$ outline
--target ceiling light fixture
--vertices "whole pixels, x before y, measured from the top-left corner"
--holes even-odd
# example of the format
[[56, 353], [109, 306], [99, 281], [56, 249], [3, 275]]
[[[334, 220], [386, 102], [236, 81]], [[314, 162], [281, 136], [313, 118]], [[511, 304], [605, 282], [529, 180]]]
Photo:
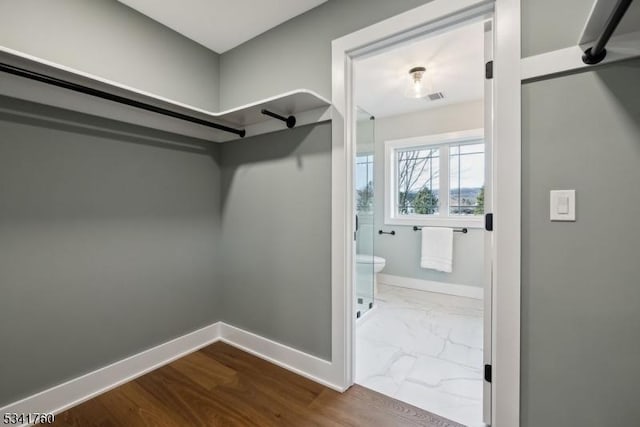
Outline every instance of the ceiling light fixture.
[[429, 88], [427, 87], [426, 80], [425, 76], [426, 68], [422, 66], [412, 67], [409, 71], [410, 79], [407, 87], [405, 91], [405, 96], [411, 98], [422, 98], [426, 96], [429, 92]]

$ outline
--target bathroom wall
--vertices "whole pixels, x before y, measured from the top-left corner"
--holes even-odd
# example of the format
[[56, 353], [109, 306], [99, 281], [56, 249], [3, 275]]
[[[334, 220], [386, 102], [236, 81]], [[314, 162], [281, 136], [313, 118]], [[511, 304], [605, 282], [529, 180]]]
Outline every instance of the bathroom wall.
[[[595, 68], [592, 70], [525, 83], [522, 87], [523, 102], [522, 311], [521, 427], [555, 426], [582, 427], [640, 425], [640, 408], [637, 404], [637, 385], [640, 381], [640, 327], [640, 265], [638, 261], [640, 197], [640, 59]], [[576, 43], [593, 2], [540, 0], [523, 0], [523, 55], [535, 54], [569, 46]], [[573, 223], [553, 223], [549, 221], [549, 191], [555, 189], [577, 189], [577, 221]]]
[[430, 0], [331, 0], [272, 29], [221, 55], [220, 60], [220, 108], [226, 109], [296, 89], [302, 88], [311, 89], [330, 100], [331, 94], [331, 41], [342, 36], [395, 15], [429, 2]]
[[209, 143], [0, 96], [0, 343], [0, 407], [215, 322], [221, 318], [219, 269], [220, 233], [220, 172], [217, 146]]
[[331, 358], [330, 222], [331, 193], [329, 184], [331, 179], [331, 123], [326, 123], [302, 127], [225, 144], [221, 148], [222, 174], [221, 208], [222, 244], [224, 248], [222, 291], [221, 297], [224, 302], [223, 321], [325, 359]]
[[[375, 167], [374, 234], [367, 230], [370, 224], [363, 224], [363, 236], [374, 236], [374, 254], [386, 258], [386, 265], [383, 273], [393, 275], [418, 279], [482, 287], [483, 274], [484, 250], [483, 230], [470, 228], [468, 234], [454, 233], [454, 267], [452, 273], [446, 273], [420, 268], [420, 245], [421, 233], [413, 231], [412, 226], [384, 225], [384, 142], [390, 140], [480, 128], [484, 126], [483, 100], [479, 100], [436, 108], [418, 112], [376, 119], [375, 132]], [[376, 232], [380, 229], [397, 231], [395, 236], [380, 235]]]
[[0, 5], [0, 45], [32, 55], [178, 101], [214, 111], [218, 109], [219, 85], [219, 55], [211, 51], [115, 0], [88, 1], [84, 0], [1, 0]]

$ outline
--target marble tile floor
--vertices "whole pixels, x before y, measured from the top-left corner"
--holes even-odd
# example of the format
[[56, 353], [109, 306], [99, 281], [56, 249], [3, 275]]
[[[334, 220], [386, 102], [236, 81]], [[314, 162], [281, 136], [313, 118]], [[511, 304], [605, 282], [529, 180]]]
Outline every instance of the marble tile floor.
[[371, 389], [471, 427], [485, 426], [482, 422], [482, 391], [483, 302], [479, 300], [397, 287], [380, 284], [374, 311], [357, 323], [356, 340], [356, 383]]

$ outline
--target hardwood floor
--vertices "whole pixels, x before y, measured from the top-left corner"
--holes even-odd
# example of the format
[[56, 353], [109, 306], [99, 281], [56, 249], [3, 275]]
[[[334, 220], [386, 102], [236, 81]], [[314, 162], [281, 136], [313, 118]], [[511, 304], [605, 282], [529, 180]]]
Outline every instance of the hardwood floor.
[[223, 343], [216, 343], [112, 390], [58, 415], [54, 425], [60, 427], [82, 426], [119, 427], [156, 426], [160, 427], [187, 426], [404, 426], [461, 427], [461, 425], [357, 385], [342, 394]]

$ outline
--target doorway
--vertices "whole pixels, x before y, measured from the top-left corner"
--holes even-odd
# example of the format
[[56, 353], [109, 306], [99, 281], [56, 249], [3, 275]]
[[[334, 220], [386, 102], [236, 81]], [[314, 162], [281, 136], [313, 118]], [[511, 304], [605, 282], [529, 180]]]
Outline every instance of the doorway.
[[491, 212], [492, 186], [492, 89], [490, 67], [492, 56], [492, 22], [490, 14], [482, 14], [428, 34], [409, 38], [353, 58], [354, 141], [352, 191], [355, 232], [352, 256], [355, 288], [353, 312], [355, 316], [354, 382], [467, 426], [481, 426], [490, 420], [490, 383], [485, 380], [485, 365], [491, 365], [491, 233], [485, 230], [485, 213]]
[[493, 364], [485, 367], [484, 415], [486, 423], [496, 426], [518, 426], [520, 417], [520, 324], [521, 240], [521, 34], [520, 0], [435, 0], [409, 11], [336, 39], [332, 43], [332, 239], [331, 247], [332, 282], [332, 359], [326, 370], [327, 377], [343, 391], [355, 383], [355, 351], [356, 323], [353, 303], [355, 299], [354, 240], [355, 227], [353, 189], [355, 146], [353, 83], [353, 63], [360, 57], [417, 36], [432, 34], [457, 23], [481, 16], [494, 17], [495, 59], [492, 84], [495, 92], [491, 111], [493, 118], [492, 153], [493, 200], [489, 201], [493, 211], [491, 236], [487, 243], [491, 257], [491, 286], [483, 301], [492, 303], [491, 318], [485, 317], [488, 326], [484, 330], [491, 330], [491, 344], [483, 349]]

